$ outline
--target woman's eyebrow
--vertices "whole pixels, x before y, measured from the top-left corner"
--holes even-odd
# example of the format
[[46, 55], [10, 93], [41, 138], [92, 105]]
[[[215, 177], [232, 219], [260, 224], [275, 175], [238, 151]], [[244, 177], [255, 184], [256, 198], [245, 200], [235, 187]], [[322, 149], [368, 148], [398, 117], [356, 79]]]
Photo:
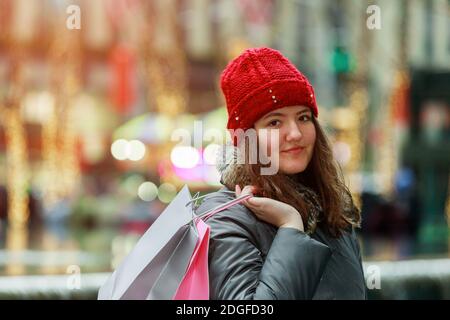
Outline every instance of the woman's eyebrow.
[[265, 115], [262, 119], [268, 118], [274, 116], [279, 116], [284, 117], [285, 115], [281, 113], [275, 112], [273, 113], [272, 113]]
[[[284, 117], [285, 115], [285, 114], [277, 112], [273, 112], [273, 113], [268, 114], [263, 117], [262, 119], [268, 118], [274, 116], [279, 116]], [[296, 113], [296, 115], [303, 113], [309, 112], [311, 110], [308, 108], [301, 110]]]

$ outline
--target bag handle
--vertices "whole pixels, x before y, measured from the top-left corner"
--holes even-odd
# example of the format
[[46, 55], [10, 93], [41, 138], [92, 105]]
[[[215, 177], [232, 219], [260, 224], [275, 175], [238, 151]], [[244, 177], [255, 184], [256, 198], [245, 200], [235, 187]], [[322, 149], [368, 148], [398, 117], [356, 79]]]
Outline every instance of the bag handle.
[[220, 205], [215, 208], [200, 215], [198, 217], [202, 218], [204, 221], [213, 215], [230, 207], [243, 201], [248, 199], [254, 195], [252, 194], [246, 194], [234, 199], [229, 201], [224, 204]]
[[[201, 195], [203, 196], [198, 196], [200, 192], [197, 192], [190, 201], [187, 202], [186, 205], [187, 206], [193, 202], [194, 202], [194, 206], [196, 201], [209, 195], [210, 194]], [[222, 192], [231, 193], [231, 194], [235, 194], [235, 192], [233, 191], [226, 190], [222, 190]], [[195, 206], [194, 207], [195, 209]]]
[[[209, 210], [205, 212], [200, 215], [197, 215], [191, 219], [188, 223], [191, 223], [193, 220], [201, 218], [204, 221], [216, 213], [217, 213], [224, 210], [249, 198], [253, 196], [253, 194], [245, 194], [240, 196], [225, 203], [219, 205], [214, 208]], [[186, 206], [190, 204], [192, 202], [204, 197], [208, 195], [208, 194], [198, 197], [198, 193], [194, 196], [195, 198], [189, 201], [186, 205]], [[222, 190], [222, 192], [226, 192], [235, 194], [236, 193], [232, 191]]]

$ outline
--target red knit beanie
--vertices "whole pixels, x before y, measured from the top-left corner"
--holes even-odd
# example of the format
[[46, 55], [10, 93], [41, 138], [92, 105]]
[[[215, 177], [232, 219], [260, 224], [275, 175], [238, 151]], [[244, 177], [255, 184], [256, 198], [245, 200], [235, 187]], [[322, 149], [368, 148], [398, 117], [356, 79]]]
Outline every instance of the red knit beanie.
[[221, 75], [221, 88], [225, 96], [228, 113], [227, 129], [250, 129], [256, 121], [267, 113], [276, 109], [288, 106], [302, 105], [311, 108], [315, 117], [319, 116], [313, 88], [305, 76], [285, 57], [277, 50], [263, 47], [247, 49], [240, 55], [229, 63]]

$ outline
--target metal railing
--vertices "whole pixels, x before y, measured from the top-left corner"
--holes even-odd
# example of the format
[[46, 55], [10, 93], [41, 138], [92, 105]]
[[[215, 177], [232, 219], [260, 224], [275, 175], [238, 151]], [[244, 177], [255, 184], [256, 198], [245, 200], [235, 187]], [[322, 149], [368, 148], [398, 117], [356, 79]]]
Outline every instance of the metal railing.
[[[430, 259], [425, 260], [383, 261], [367, 261], [363, 263], [369, 299], [450, 299], [450, 259]], [[74, 287], [73, 275], [44, 275], [22, 276], [0, 276], [0, 299], [96, 299], [98, 290], [106, 280], [110, 273], [79, 274], [78, 285]]]

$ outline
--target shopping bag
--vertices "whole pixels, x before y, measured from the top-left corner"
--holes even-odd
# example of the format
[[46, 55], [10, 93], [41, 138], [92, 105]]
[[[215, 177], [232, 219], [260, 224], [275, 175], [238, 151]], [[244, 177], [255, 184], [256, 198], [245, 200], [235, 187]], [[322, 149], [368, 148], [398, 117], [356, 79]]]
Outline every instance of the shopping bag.
[[209, 279], [208, 258], [209, 242], [210, 228], [200, 217], [197, 221], [196, 226], [199, 236], [198, 242], [185, 275], [173, 299], [176, 300], [209, 300]]
[[140, 239], [132, 250], [99, 290], [98, 299], [145, 299], [154, 300], [177, 299], [209, 299], [208, 262], [209, 228], [204, 221], [214, 214], [225, 209], [250, 197], [250, 195], [241, 196], [217, 207], [199, 216], [195, 214], [193, 208], [189, 205], [193, 200], [186, 184], [168, 206]]
[[228, 202], [207, 212], [196, 218], [196, 227], [198, 231], [199, 238], [198, 243], [193, 255], [186, 274], [181, 283], [176, 294], [173, 299], [176, 300], [209, 300], [209, 280], [208, 257], [209, 245], [210, 227], [204, 222], [210, 217], [215, 214], [232, 206], [249, 198], [252, 195], [245, 195]]
[[185, 205], [192, 199], [188, 187], [184, 186], [178, 194], [139, 240], [131, 251], [99, 290], [98, 299], [171, 299], [177, 290], [189, 264], [197, 242], [197, 238], [191, 224], [192, 218], [191, 209]]

